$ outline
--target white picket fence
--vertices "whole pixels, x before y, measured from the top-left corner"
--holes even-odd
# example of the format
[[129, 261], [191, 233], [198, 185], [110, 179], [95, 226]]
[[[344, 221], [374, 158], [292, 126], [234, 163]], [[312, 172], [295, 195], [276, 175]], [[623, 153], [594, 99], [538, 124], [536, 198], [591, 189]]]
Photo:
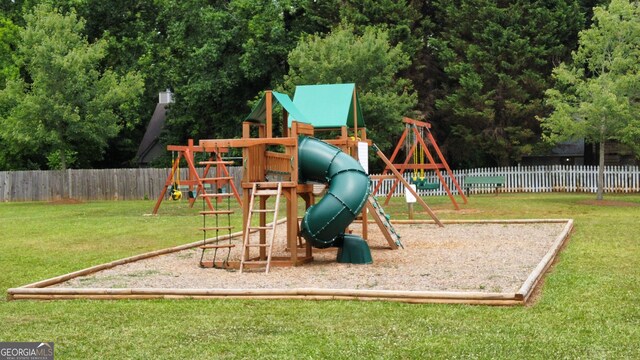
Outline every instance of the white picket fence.
[[[464, 177], [469, 176], [505, 176], [505, 185], [500, 192], [584, 192], [595, 193], [597, 189], [597, 180], [598, 166], [558, 165], [549, 166], [528, 166], [481, 168], [461, 170], [453, 170], [454, 176], [464, 191]], [[640, 192], [640, 166], [606, 166], [604, 172], [604, 191], [608, 193], [635, 193]], [[394, 179], [384, 179], [376, 195], [384, 195], [388, 193], [394, 183]], [[447, 195], [441, 184], [438, 190], [419, 190], [418, 193], [423, 196], [430, 196]], [[470, 194], [490, 193], [495, 192], [493, 188], [471, 188]], [[404, 196], [404, 184], [399, 183], [392, 196]], [[443, 176], [449, 188], [456, 194], [456, 190], [449, 176], [443, 171]], [[440, 183], [433, 171], [425, 177], [430, 183]], [[404, 173], [405, 179], [410, 182], [412, 173]], [[378, 180], [374, 180], [374, 188], [377, 184]]]

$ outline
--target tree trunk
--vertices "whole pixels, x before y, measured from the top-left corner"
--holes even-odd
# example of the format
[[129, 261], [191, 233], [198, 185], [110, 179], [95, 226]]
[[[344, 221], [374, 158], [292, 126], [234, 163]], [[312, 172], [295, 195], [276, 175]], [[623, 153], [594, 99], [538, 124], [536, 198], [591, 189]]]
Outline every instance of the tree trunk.
[[603, 200], [604, 175], [605, 153], [605, 141], [604, 136], [601, 136], [599, 154], [599, 165], [598, 169], [597, 190], [597, 200]]
[[66, 170], [66, 151], [62, 150], [59, 151], [60, 161], [60, 167], [63, 172]]

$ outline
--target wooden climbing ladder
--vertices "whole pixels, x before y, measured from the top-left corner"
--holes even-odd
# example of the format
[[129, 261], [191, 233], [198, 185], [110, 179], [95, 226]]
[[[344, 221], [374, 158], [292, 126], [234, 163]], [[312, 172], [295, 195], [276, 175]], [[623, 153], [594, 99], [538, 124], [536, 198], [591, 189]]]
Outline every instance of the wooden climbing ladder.
[[[265, 265], [265, 274], [269, 272], [272, 255], [273, 244], [275, 238], [279, 204], [282, 193], [282, 182], [257, 182], [252, 184], [250, 201], [243, 239], [243, 251], [240, 264], [240, 272], [241, 274], [245, 266]], [[265, 241], [251, 242], [251, 233], [253, 230], [266, 231], [271, 231], [269, 239]], [[261, 220], [258, 226], [252, 226], [252, 218], [254, 213], [261, 214]], [[271, 196], [276, 196], [275, 201], [274, 208], [267, 209], [266, 199]], [[254, 247], [260, 248], [260, 253], [258, 257], [251, 258], [250, 249]], [[265, 216], [268, 213], [273, 213], [273, 218], [271, 223], [265, 224]], [[260, 199], [258, 208], [255, 208], [255, 200], [257, 196]], [[261, 235], [260, 240], [264, 239]]]
[[[206, 166], [205, 174], [208, 174], [209, 167], [216, 167], [216, 176], [212, 177], [197, 178], [200, 185], [197, 189], [201, 192], [199, 195], [203, 200], [203, 207], [200, 213], [203, 218], [203, 225], [200, 229], [203, 233], [203, 244], [199, 247], [202, 251], [200, 261], [200, 266], [205, 267], [204, 259], [206, 250], [213, 250], [212, 268], [225, 268], [229, 267], [229, 260], [231, 249], [236, 245], [231, 243], [231, 231], [233, 227], [231, 224], [231, 216], [234, 212], [230, 205], [231, 197], [239, 197], [232, 178], [225, 167], [233, 162], [222, 160], [219, 153], [216, 151], [215, 156], [206, 161], [200, 161], [199, 164]], [[217, 265], [217, 258], [219, 250], [227, 249], [226, 258]], [[215, 222], [214, 226], [207, 226], [207, 219], [208, 217], [213, 217]], [[219, 205], [224, 197], [227, 199], [226, 208], [221, 209]], [[205, 184], [209, 184], [211, 189], [217, 192], [208, 193]], [[208, 236], [211, 232], [215, 232], [214, 236], [210, 238]], [[220, 219], [226, 214], [226, 222]], [[215, 199], [215, 208], [212, 204], [211, 199]], [[223, 240], [229, 240], [225, 243], [222, 243]], [[221, 231], [225, 233], [223, 238]]]

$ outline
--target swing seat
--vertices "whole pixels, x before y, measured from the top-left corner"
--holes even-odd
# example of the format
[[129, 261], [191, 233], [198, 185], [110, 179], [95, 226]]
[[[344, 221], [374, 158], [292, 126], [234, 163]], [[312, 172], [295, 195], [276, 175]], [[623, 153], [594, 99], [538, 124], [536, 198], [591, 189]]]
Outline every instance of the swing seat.
[[412, 178], [411, 183], [416, 185], [417, 190], [435, 190], [439, 189], [440, 185], [439, 183], [431, 183], [426, 180], [427, 179]]
[[182, 193], [180, 190], [174, 189], [170, 192], [171, 199], [175, 201], [177, 201], [181, 199], [182, 197]]

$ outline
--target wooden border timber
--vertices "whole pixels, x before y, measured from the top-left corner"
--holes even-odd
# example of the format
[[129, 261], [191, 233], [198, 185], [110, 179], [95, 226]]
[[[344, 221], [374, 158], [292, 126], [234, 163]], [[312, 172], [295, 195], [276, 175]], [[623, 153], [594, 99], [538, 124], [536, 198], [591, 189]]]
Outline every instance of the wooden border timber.
[[[85, 299], [105, 300], [126, 299], [211, 299], [224, 298], [274, 300], [279, 299], [334, 300], [387, 301], [410, 303], [437, 303], [503, 306], [524, 305], [530, 300], [531, 296], [567, 239], [573, 227], [573, 219], [518, 219], [516, 220], [443, 220], [444, 223], [484, 224], [491, 223], [566, 223], [564, 229], [557, 237], [550, 249], [516, 293], [447, 292], [443, 291], [407, 291], [385, 290], [327, 289], [306, 288], [290, 289], [197, 289], [129, 288], [119, 289], [97, 288], [47, 288], [49, 286], [115, 266], [151, 257], [191, 248], [200, 245], [201, 241], [139, 255], [78, 271], [16, 288], [8, 289], [8, 300], [19, 300], [23, 299], [40, 300]], [[414, 221], [411, 223], [429, 223], [434, 221]]]
[[517, 298], [525, 303], [527, 302], [533, 293], [535, 288], [540, 282], [543, 276], [552, 264], [555, 258], [563, 246], [570, 233], [573, 228], [573, 220], [569, 219], [563, 231], [558, 236], [547, 253], [540, 262], [521, 287], [516, 294]]

